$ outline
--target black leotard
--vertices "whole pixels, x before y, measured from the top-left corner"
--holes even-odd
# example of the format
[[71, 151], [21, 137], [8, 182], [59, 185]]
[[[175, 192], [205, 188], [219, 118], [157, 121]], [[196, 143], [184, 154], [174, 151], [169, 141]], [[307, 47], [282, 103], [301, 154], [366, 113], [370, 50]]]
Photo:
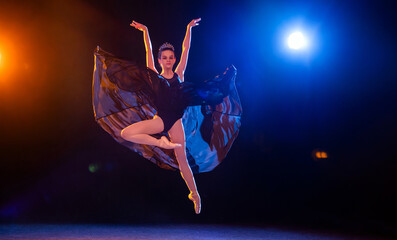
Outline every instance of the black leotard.
[[178, 75], [175, 72], [171, 79], [164, 78], [167, 82], [164, 81], [162, 88], [160, 91], [155, 102], [158, 111], [156, 115], [158, 115], [162, 120], [164, 124], [164, 128], [163, 132], [168, 132], [172, 127], [176, 121], [182, 117], [187, 106], [181, 98], [181, 81]]

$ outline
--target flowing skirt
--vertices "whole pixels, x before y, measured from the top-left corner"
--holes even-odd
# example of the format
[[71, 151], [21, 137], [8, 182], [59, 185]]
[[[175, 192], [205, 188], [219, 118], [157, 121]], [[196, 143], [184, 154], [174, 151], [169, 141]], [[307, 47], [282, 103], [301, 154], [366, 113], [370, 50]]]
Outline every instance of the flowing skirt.
[[[144, 120], [152, 119], [157, 111], [156, 102], [157, 96], [166, 85], [163, 78], [150, 69], [140, 66], [130, 61], [124, 60], [104, 51], [98, 47], [94, 53], [94, 67], [92, 92], [94, 116], [97, 123], [119, 143], [139, 154], [162, 168], [171, 170], [180, 169], [173, 150], [159, 148], [159, 147], [134, 143], [124, 140], [121, 136], [122, 129], [134, 123]], [[224, 74], [198, 84], [187, 82], [181, 83], [181, 90], [186, 108], [182, 120], [185, 132], [187, 159], [193, 173], [207, 172], [212, 170], [224, 160], [238, 134], [241, 123], [242, 108], [235, 85], [236, 69], [231, 65]], [[160, 138], [161, 134], [168, 136], [167, 132], [152, 136]]]

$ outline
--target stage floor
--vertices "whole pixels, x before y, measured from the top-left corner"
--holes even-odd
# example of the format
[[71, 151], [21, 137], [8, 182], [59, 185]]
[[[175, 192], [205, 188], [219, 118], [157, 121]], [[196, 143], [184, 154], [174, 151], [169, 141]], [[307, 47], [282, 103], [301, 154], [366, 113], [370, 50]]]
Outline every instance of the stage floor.
[[204, 240], [230, 240], [234, 239], [245, 240], [261, 239], [270, 240], [337, 240], [341, 239], [366, 240], [390, 239], [376, 236], [365, 236], [350, 234], [344, 234], [336, 232], [327, 232], [269, 227], [257, 227], [230, 225], [131, 225], [82, 225], [60, 224], [56, 225], [46, 224], [30, 224], [16, 225], [12, 224], [10, 225], [0, 225], [0, 239], [6, 239], [53, 240], [80, 239], [78, 240], [93, 239], [122, 240], [192, 240], [206, 239]]

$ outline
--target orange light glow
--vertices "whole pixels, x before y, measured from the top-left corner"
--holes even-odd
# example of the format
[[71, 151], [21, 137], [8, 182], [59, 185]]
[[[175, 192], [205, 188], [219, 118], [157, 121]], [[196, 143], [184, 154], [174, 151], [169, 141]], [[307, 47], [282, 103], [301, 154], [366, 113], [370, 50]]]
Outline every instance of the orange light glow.
[[[0, 91], [4, 94], [12, 94], [13, 90], [21, 79], [26, 79], [23, 75], [26, 70], [26, 69], [21, 61], [26, 61], [27, 55], [24, 53], [27, 52], [27, 46], [24, 34], [20, 32], [4, 31], [6, 30], [1, 29], [2, 31], [0, 35]], [[7, 93], [3, 92], [6, 91]]]
[[316, 149], [314, 151], [313, 149], [312, 156], [315, 161], [316, 161], [324, 159], [327, 159], [328, 157], [328, 153], [322, 150]]
[[3, 49], [0, 48], [0, 83], [4, 81], [1, 81], [5, 79], [5, 66], [4, 68], [5, 63], [5, 59], [6, 57], [4, 53]]
[[316, 152], [316, 157], [319, 158], [327, 158], [327, 153], [325, 152]]
[[13, 64], [10, 63], [10, 54], [12, 54], [13, 50], [13, 44], [9, 42], [11, 41], [8, 39], [0, 39], [0, 83], [1, 81], [3, 85], [4, 84], [6, 83], [4, 81], [11, 77], [14, 68]]
[[0, 69], [1, 69], [3, 64], [2, 63], [2, 52], [0, 50]]

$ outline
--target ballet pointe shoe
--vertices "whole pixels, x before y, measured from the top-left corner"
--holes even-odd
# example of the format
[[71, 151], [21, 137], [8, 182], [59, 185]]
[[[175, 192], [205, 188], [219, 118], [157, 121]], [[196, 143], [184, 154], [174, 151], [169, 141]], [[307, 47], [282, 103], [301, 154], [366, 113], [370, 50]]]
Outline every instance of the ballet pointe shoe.
[[159, 140], [159, 147], [166, 149], [173, 149], [182, 147], [182, 145], [180, 144], [170, 142], [167, 138], [168, 137], [162, 136]]
[[192, 202], [193, 200], [195, 212], [196, 214], [200, 214], [201, 210], [201, 201], [200, 196], [196, 193], [191, 192], [188, 196], [188, 197]]

